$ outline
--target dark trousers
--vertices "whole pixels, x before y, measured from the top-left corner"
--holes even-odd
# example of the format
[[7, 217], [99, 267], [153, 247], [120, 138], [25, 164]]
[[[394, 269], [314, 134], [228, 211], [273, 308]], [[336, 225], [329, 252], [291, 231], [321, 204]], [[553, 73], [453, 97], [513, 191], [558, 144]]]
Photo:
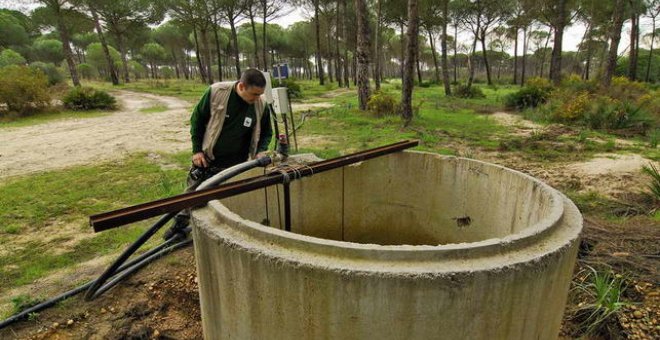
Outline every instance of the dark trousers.
[[[200, 185], [206, 180], [226, 169], [216, 167], [202, 168], [198, 168], [194, 166], [190, 170], [188, 174], [186, 182], [187, 186], [183, 193], [187, 193], [195, 191], [199, 185]], [[191, 212], [191, 208], [186, 208], [178, 213], [175, 217], [175, 224], [183, 228], [189, 224], [189, 221]]]

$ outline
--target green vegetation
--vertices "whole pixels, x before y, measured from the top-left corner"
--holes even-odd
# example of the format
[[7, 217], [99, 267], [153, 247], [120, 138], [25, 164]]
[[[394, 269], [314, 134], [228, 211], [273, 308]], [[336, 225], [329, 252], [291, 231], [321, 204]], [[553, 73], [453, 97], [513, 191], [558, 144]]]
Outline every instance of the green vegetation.
[[0, 117], [12, 114], [23, 115], [44, 110], [50, 106], [50, 95], [48, 91], [48, 80], [45, 74], [40, 70], [23, 66], [10, 65], [0, 69], [0, 104], [4, 104], [5, 108], [0, 108]]
[[102, 109], [109, 110], [116, 109], [116, 99], [104, 91], [88, 87], [74, 87], [64, 96], [62, 100], [65, 107], [74, 110], [85, 111], [89, 110]]
[[650, 131], [654, 132], [660, 122], [660, 101], [658, 91], [640, 82], [634, 82], [622, 77], [613, 78], [611, 84], [608, 88], [604, 88], [594, 81], [584, 81], [575, 75], [565, 78], [560, 87], [551, 87], [549, 82], [531, 81], [524, 87], [507, 97], [506, 102], [508, 107], [520, 110], [531, 109], [524, 113], [526, 117], [536, 120], [582, 126], [594, 129], [612, 131], [626, 135], [644, 135]]
[[[508, 90], [500, 91], [495, 89], [484, 91], [486, 97], [474, 99], [446, 98], [440, 86], [431, 86], [427, 88], [416, 88], [413, 105], [417, 112], [410, 126], [403, 130], [400, 115], [378, 115], [368, 112], [362, 112], [357, 109], [357, 98], [351, 93], [327, 99], [336, 106], [318, 113], [314, 119], [307, 120], [300, 133], [310, 136], [324, 136], [330, 142], [321, 147], [310, 151], [333, 155], [384, 144], [403, 139], [419, 139], [421, 143], [420, 149], [434, 151], [446, 154], [457, 154], [456, 142], [460, 140], [467, 145], [495, 150], [498, 146], [497, 138], [506, 135], [509, 129], [500, 125], [486, 115], [478, 114], [473, 106], [486, 111], [494, 111], [501, 107], [502, 91], [507, 94]], [[382, 90], [377, 98], [387, 98], [380, 101], [387, 101], [386, 106], [394, 105], [400, 95], [395, 84], [383, 84]]]
[[12, 116], [4, 117], [0, 117], [0, 128], [18, 127], [34, 125], [46, 123], [52, 121], [66, 119], [74, 119], [97, 117], [107, 115], [111, 112], [98, 110], [86, 111], [80, 111], [67, 110], [63, 111], [48, 111], [43, 113], [21, 117]]
[[573, 314], [573, 318], [577, 320], [584, 335], [608, 334], [611, 331], [607, 329], [610, 323], [616, 322], [616, 316], [627, 304], [622, 301], [624, 291], [626, 290], [626, 279], [621, 275], [612, 273], [610, 270], [597, 270], [591, 266], [586, 266], [585, 273], [580, 273], [576, 276], [580, 279], [574, 281], [575, 289], [579, 290], [579, 295], [586, 301], [581, 304]]
[[143, 113], [155, 113], [167, 111], [168, 109], [167, 105], [161, 104], [155, 104], [149, 107], [141, 108], [139, 111]]
[[181, 80], [176, 80], [144, 80], [136, 81], [126, 84], [122, 84], [114, 86], [108, 83], [96, 82], [90, 82], [90, 86], [107, 91], [116, 90], [127, 90], [166, 96], [176, 97], [193, 103], [197, 102], [208, 87], [208, 85], [193, 81]]
[[[120, 162], [108, 163], [65, 170], [52, 171], [26, 177], [13, 178], [0, 184], [0, 219], [4, 222], [0, 233], [0, 242], [7, 244], [17, 236], [37, 232], [53, 225], [72, 228], [82, 234], [92, 233], [86, 221], [88, 215], [181, 193], [183, 189], [188, 153], [161, 156], [156, 162], [142, 154], [132, 156]], [[48, 240], [35, 237], [0, 258], [0, 291], [25, 284], [50, 272], [107, 254], [115, 253], [136, 239], [150, 221], [145, 221], [128, 227], [87, 236], [70, 247], [59, 247], [60, 243], [68, 241], [67, 237]], [[163, 170], [161, 163], [178, 165], [174, 170]]]
[[650, 177], [650, 183], [648, 186], [651, 194], [656, 201], [660, 201], [660, 174], [657, 169], [655, 165], [651, 163], [643, 168], [644, 173]]

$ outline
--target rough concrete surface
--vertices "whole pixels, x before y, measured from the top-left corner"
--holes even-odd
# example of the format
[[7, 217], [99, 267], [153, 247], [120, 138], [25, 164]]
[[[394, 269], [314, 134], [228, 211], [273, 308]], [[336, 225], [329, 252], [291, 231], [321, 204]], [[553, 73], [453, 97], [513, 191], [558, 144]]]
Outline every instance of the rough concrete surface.
[[[417, 152], [402, 152], [291, 182], [292, 232], [281, 231], [282, 188], [274, 187], [218, 202], [193, 212], [195, 251], [198, 270], [204, 335], [209, 339], [430, 339], [553, 339], [558, 335], [583, 221], [576, 207], [556, 190], [522, 173], [477, 161]], [[267, 216], [271, 226], [259, 225]]]

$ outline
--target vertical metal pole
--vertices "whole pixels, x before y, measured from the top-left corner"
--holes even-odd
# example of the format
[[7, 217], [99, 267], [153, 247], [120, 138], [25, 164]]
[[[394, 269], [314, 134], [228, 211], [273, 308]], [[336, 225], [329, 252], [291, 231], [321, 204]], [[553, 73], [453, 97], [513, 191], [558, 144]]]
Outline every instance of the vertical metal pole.
[[289, 183], [284, 183], [283, 186], [284, 190], [283, 195], [284, 193], [284, 203], [285, 223], [285, 231], [291, 231], [291, 216], [290, 195], [290, 187]]
[[[288, 95], [288, 90], [287, 92], [287, 100], [289, 108], [289, 112], [291, 116], [291, 120], [293, 136], [295, 152], [298, 152], [297, 142], [296, 131], [296, 127], [295, 123], [294, 118], [292, 107], [290, 99]], [[287, 132], [287, 136], [288, 138], [288, 134]]]

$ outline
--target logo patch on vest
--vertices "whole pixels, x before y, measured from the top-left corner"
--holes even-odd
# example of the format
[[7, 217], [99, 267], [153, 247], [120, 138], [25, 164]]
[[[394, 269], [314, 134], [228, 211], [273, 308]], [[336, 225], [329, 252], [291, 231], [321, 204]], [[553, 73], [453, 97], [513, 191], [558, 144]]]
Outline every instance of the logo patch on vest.
[[252, 122], [252, 118], [250, 117], [246, 117], [243, 124], [246, 127], [251, 127]]

